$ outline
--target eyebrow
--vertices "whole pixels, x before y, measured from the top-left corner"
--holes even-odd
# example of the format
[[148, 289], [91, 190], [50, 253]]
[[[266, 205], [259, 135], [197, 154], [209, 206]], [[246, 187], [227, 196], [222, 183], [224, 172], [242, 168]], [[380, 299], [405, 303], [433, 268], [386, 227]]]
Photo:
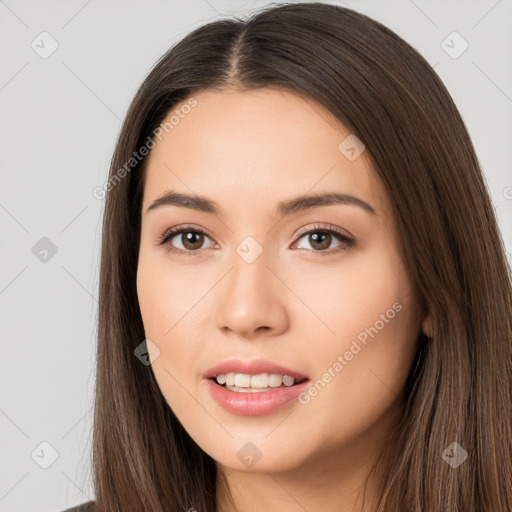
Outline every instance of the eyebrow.
[[[320, 206], [335, 205], [356, 205], [372, 215], [378, 215], [371, 205], [359, 198], [352, 195], [339, 193], [318, 193], [320, 194], [304, 195], [278, 203], [275, 213], [282, 217], [301, 211]], [[166, 205], [171, 205], [183, 207], [214, 215], [218, 215], [220, 211], [219, 207], [214, 201], [202, 196], [179, 193], [172, 190], [165, 193], [157, 199], [147, 208], [146, 213]]]

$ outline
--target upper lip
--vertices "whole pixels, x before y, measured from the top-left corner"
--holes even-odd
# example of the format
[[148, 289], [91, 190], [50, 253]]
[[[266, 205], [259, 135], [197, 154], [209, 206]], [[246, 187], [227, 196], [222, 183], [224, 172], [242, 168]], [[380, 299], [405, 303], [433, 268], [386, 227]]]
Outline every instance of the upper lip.
[[299, 372], [268, 360], [260, 359], [249, 360], [231, 359], [216, 365], [208, 370], [203, 377], [208, 378], [213, 378], [220, 374], [232, 373], [236, 373], [254, 375], [265, 373], [271, 373], [290, 376], [298, 380], [307, 379], [307, 376]]

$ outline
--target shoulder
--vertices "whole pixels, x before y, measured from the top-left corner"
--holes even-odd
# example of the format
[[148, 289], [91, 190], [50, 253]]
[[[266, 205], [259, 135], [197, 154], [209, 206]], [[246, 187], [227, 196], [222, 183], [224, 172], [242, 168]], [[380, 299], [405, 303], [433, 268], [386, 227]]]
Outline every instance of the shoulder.
[[85, 503], [84, 503], [72, 508], [67, 509], [62, 512], [94, 512], [95, 510], [95, 506], [94, 501], [90, 501]]

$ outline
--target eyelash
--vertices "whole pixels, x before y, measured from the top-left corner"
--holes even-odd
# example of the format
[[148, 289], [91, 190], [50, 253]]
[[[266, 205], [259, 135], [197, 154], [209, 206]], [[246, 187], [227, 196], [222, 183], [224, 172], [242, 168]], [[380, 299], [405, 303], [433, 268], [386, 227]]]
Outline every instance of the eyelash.
[[[314, 253], [315, 256], [327, 256], [352, 249], [356, 243], [353, 239], [344, 234], [341, 230], [331, 225], [316, 225], [311, 229], [302, 231], [297, 234], [297, 240], [308, 234], [316, 233], [331, 234], [336, 236], [343, 244], [334, 249], [317, 251], [306, 249], [300, 249]], [[201, 250], [194, 250], [183, 251], [172, 246], [170, 242], [176, 235], [189, 232], [201, 234], [212, 239], [206, 232], [199, 228], [191, 226], [180, 226], [167, 230], [160, 239], [159, 245], [165, 245], [168, 252], [174, 253], [179, 255], [194, 256]]]

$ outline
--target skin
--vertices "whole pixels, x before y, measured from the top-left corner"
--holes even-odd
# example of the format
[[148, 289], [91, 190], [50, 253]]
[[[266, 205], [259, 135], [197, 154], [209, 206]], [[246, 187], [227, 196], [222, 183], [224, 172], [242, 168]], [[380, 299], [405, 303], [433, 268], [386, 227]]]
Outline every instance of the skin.
[[[350, 132], [314, 102], [289, 92], [264, 89], [248, 92], [204, 91], [194, 96], [199, 103], [156, 143], [149, 159], [143, 197], [141, 237], [137, 281], [138, 297], [146, 335], [161, 352], [153, 352], [152, 371], [169, 405], [194, 441], [216, 461], [219, 473], [225, 476], [239, 512], [259, 510], [287, 512], [314, 510], [345, 512], [361, 510], [362, 486], [373, 461], [394, 428], [420, 328], [428, 332], [428, 318], [419, 319], [417, 303], [399, 253], [391, 206], [365, 152], [352, 162], [337, 148]], [[316, 382], [351, 345], [360, 333], [374, 324], [397, 302], [402, 308], [367, 343], [316, 396], [305, 405], [295, 400], [270, 415], [242, 416], [227, 412], [211, 398], [202, 376], [210, 367], [230, 358], [252, 359], [264, 358], [300, 371]], [[377, 211], [375, 216], [356, 205], [323, 205], [281, 218], [274, 213], [277, 203], [304, 193], [335, 192], [351, 194], [369, 203]], [[170, 253], [158, 242], [169, 228], [184, 224], [203, 229], [207, 234], [192, 256]], [[169, 204], [146, 213], [149, 205], [168, 190], [208, 197], [220, 206], [220, 215], [213, 215]], [[322, 256], [317, 253], [335, 251], [344, 245], [334, 234], [325, 247], [306, 234], [297, 237], [299, 230], [327, 224], [334, 225], [356, 240], [355, 247]], [[247, 263], [235, 250], [242, 240], [250, 234], [264, 251], [253, 263]], [[249, 441], [261, 451], [261, 459], [249, 469], [236, 454]], [[177, 234], [166, 245], [193, 252], [182, 234]], [[365, 511], [377, 492], [370, 482], [367, 489]], [[220, 494], [217, 511], [228, 511], [226, 502]]]

